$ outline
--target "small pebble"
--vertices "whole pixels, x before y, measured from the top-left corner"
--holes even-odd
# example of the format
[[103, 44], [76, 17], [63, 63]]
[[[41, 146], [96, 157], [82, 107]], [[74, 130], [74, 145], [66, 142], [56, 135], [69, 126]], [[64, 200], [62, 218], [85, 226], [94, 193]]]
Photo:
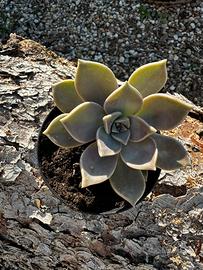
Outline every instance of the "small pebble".
[[191, 23], [191, 24], [192, 29], [196, 29], [194, 28], [196, 27], [194, 23]]
[[[54, 1], [51, 5], [49, 0], [39, 1], [27, 1], [21, 0], [15, 1], [5, 0], [1, 2], [0, 27], [1, 31], [0, 40], [4, 42], [8, 37], [10, 33], [15, 33], [24, 37], [30, 38], [41, 43], [62, 56], [70, 60], [75, 60], [82, 58], [102, 62], [111, 68], [120, 80], [126, 80], [135, 69], [144, 64], [167, 58], [169, 78], [165, 88], [166, 91], [173, 91], [170, 86], [174, 85], [176, 90], [199, 105], [203, 105], [202, 92], [203, 79], [202, 74], [202, 57], [201, 53], [202, 47], [203, 25], [202, 16], [203, 10], [201, 1], [195, 1], [190, 4], [184, 4], [184, 8], [175, 5], [170, 7], [170, 9], [166, 9], [159, 4], [159, 7], [148, 4], [144, 1], [127, 1], [123, 0], [115, 1], [108, 1], [100, 0], [96, 1], [76, 0], [67, 1], [63, 0]], [[191, 87], [192, 81], [196, 81], [196, 87]], [[185, 84], [188, 79], [188, 85]]]
[[125, 59], [125, 58], [121, 56], [119, 59], [120, 64], [121, 63], [124, 63]]
[[191, 55], [191, 50], [189, 49], [186, 50], [187, 55]]

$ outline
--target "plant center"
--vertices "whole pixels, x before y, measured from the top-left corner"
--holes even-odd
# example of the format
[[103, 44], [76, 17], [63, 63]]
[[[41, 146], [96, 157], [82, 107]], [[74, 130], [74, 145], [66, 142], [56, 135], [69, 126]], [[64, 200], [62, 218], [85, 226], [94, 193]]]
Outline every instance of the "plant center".
[[115, 126], [118, 132], [120, 133], [124, 132], [128, 129], [124, 124], [120, 123], [115, 123]]

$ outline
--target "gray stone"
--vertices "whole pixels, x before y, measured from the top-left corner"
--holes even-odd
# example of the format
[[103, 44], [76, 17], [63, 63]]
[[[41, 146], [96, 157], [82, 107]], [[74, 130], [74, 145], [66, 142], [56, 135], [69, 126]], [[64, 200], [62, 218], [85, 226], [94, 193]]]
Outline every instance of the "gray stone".
[[[182, 269], [201, 269], [202, 265], [197, 254], [195, 258], [196, 246], [202, 234], [202, 211], [203, 191], [201, 187], [189, 188], [186, 195], [176, 198], [171, 195], [165, 194], [156, 197], [154, 193], [134, 208], [119, 214], [99, 215], [91, 215], [73, 211], [54, 196], [48, 189], [40, 176], [37, 168], [36, 153], [36, 141], [40, 126], [47, 112], [53, 105], [50, 93], [51, 84], [67, 77], [73, 77], [75, 69], [70, 62], [55, 55], [42, 46], [34, 42], [12, 35], [10, 41], [1, 47], [1, 69], [4, 70], [0, 87], [2, 87], [0, 119], [1, 127], [1, 151], [0, 198], [0, 264], [3, 269], [61, 269], [82, 269], [86, 270], [105, 269], [147, 270], [164, 269], [178, 269], [177, 262], [181, 265]], [[34, 70], [34, 78], [30, 77], [26, 72]], [[22, 83], [22, 70], [27, 74]], [[136, 48], [140, 53], [142, 48]], [[16, 4], [12, 9], [17, 9]], [[54, 5], [49, 9], [55, 9]], [[201, 247], [199, 253], [202, 254]]]

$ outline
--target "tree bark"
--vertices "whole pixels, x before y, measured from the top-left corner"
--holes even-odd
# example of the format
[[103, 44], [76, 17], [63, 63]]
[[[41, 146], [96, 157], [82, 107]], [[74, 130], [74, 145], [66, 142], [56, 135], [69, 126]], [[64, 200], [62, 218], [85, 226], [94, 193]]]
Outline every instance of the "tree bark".
[[143, 202], [139, 204], [134, 208], [120, 214], [104, 215], [91, 215], [72, 211], [69, 207], [58, 200], [50, 191], [43, 182], [38, 172], [36, 154], [36, 143], [40, 126], [45, 116], [53, 105], [50, 90], [51, 84], [60, 80], [74, 77], [75, 68], [72, 64], [34, 41], [11, 35], [10, 40], [0, 48], [0, 92], [1, 96], [0, 105], [0, 145], [1, 149], [0, 158], [1, 163], [0, 174], [0, 269], [63, 269], [104, 270], [135, 269], [139, 270], [170, 269], [202, 269], [203, 265], [203, 190], [201, 181], [203, 173], [202, 109], [195, 106], [192, 112], [181, 126], [169, 133], [171, 135], [182, 140], [189, 152], [192, 160], [192, 166], [181, 171], [164, 174], [152, 194]]

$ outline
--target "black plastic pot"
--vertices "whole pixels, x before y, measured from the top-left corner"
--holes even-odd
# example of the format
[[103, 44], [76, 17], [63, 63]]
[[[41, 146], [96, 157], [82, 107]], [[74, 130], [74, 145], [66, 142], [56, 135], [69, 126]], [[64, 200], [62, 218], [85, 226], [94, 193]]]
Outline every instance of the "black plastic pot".
[[[38, 164], [41, 175], [43, 179], [46, 184], [50, 189], [55, 196], [61, 200], [66, 204], [69, 203], [61, 197], [60, 194], [56, 193], [51, 185], [50, 179], [47, 176], [43, 169], [43, 162], [45, 154], [51, 155], [55, 151], [60, 148], [54, 144], [45, 136], [42, 133], [53, 119], [61, 113], [58, 108], [54, 107], [47, 116], [44, 121], [42, 125], [41, 129], [39, 133], [37, 149], [38, 160]], [[90, 209], [81, 209], [81, 211], [86, 212], [93, 214], [98, 214], [107, 212], [110, 213], [116, 213], [124, 211], [132, 207], [129, 203], [121, 199], [112, 189], [108, 181], [103, 182], [103, 183], [88, 187], [91, 192], [97, 193], [99, 194], [95, 196], [100, 200], [101, 198], [101, 204], [104, 199], [107, 200], [109, 199], [109, 207], [98, 207], [94, 210]], [[152, 190], [156, 183], [160, 174], [160, 168], [155, 171], [148, 171], [148, 176], [146, 189], [142, 197], [139, 202], [143, 200]], [[112, 208], [111, 202], [114, 198], [120, 202], [118, 207]], [[101, 196], [101, 187], [105, 189], [105, 195], [103, 192]], [[75, 151], [75, 148], [71, 151]]]

